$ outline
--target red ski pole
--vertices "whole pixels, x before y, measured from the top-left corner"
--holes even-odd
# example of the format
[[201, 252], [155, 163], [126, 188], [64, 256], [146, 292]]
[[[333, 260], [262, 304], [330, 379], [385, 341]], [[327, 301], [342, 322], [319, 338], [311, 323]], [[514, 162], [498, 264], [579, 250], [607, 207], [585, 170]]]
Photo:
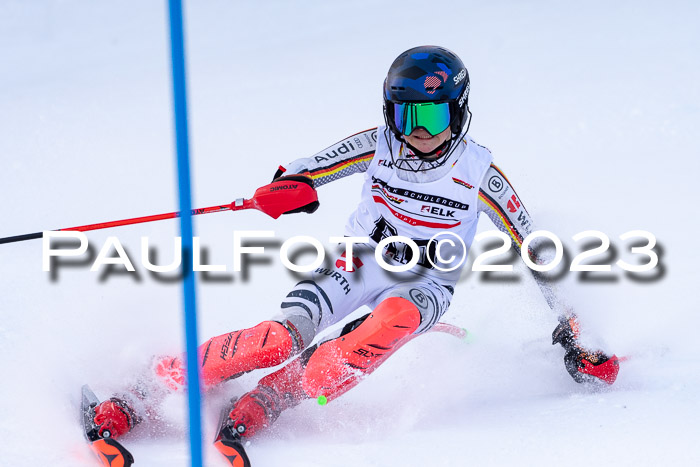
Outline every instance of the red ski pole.
[[[276, 219], [282, 214], [292, 211], [302, 210], [308, 206], [318, 202], [316, 192], [313, 187], [311, 179], [302, 175], [291, 175], [278, 180], [257, 189], [252, 198], [248, 199], [237, 199], [233, 203], [190, 210], [192, 216], [230, 210], [235, 211], [249, 209], [256, 209]], [[168, 213], [111, 221], [68, 228], [54, 229], [54, 231], [87, 231], [157, 221], [167, 219], [178, 218], [182, 213], [178, 211]], [[37, 232], [22, 235], [0, 238], [0, 244], [17, 242], [27, 240], [42, 238], [44, 232]], [[304, 209], [308, 211], [314, 208]]]

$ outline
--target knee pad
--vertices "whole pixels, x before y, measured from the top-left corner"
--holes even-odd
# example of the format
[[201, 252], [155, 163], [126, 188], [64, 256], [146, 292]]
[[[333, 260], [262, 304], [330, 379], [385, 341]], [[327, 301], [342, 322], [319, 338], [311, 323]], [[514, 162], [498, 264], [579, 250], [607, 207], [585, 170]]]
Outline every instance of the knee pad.
[[402, 286], [390, 291], [392, 297], [400, 297], [409, 301], [415, 305], [420, 313], [421, 320], [416, 332], [421, 333], [426, 331], [436, 324], [449, 307], [450, 299], [447, 295], [442, 287], [436, 284], [434, 287], [428, 285], [412, 286]]
[[324, 313], [333, 313], [329, 297], [315, 281], [307, 280], [298, 283], [293, 290], [288, 293], [281, 304], [281, 313], [274, 318], [290, 329], [299, 349], [305, 349], [314, 339], [323, 319]]
[[281, 323], [290, 333], [294, 341], [294, 345], [297, 350], [300, 351], [304, 349], [312, 342], [316, 335], [317, 329], [312, 320], [305, 314], [300, 314], [291, 312], [276, 317], [275, 320]]

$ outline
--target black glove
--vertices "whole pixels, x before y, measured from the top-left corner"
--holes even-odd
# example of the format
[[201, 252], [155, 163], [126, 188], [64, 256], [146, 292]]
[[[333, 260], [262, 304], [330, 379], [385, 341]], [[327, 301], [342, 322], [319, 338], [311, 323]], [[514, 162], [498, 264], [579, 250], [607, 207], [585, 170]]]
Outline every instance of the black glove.
[[552, 345], [559, 343], [566, 349], [567, 349], [576, 344], [579, 336], [579, 327], [576, 315], [571, 315], [569, 316], [560, 316], [558, 325], [552, 333]]
[[575, 381], [579, 383], [602, 381], [608, 384], [613, 384], [616, 379], [619, 369], [619, 361], [616, 355], [608, 356], [604, 352], [587, 350], [578, 343], [579, 331], [578, 321], [575, 315], [565, 317], [561, 316], [559, 324], [552, 333], [552, 345], [559, 343], [566, 351], [564, 359], [566, 369]]

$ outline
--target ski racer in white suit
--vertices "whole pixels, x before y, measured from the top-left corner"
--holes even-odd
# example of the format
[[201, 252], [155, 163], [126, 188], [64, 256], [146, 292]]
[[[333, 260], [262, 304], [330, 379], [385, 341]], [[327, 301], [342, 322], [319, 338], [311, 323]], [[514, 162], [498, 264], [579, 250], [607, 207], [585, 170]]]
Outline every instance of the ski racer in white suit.
[[[254, 327], [214, 337], [200, 347], [204, 384], [211, 386], [255, 369], [278, 365], [301, 353], [283, 367], [260, 380], [257, 387], [237, 400], [228, 414], [229, 436], [246, 439], [273, 422], [282, 411], [308, 398], [334, 399], [354, 386], [408, 340], [432, 328], [448, 309], [462, 267], [451, 269], [451, 258], [461, 258], [473, 241], [480, 213], [485, 213], [501, 232], [507, 233], [519, 255], [523, 238], [534, 229], [530, 215], [503, 172], [493, 164], [492, 154], [466, 134], [471, 114], [468, 109], [469, 75], [460, 58], [442, 47], [422, 46], [403, 52], [392, 64], [384, 85], [384, 109], [386, 125], [357, 133], [309, 158], [298, 159], [280, 168], [274, 178], [302, 180], [316, 188], [354, 173], [364, 173], [365, 178], [358, 207], [349, 217], [345, 232], [348, 237], [367, 237], [366, 243], [355, 244], [352, 257], [339, 256], [330, 268], [320, 267], [293, 288], [282, 301], [279, 315]], [[566, 368], [577, 382], [600, 380], [612, 385], [617, 375], [618, 358], [580, 346], [577, 317], [559, 301], [547, 283], [536, 275], [537, 282], [560, 322], [553, 334], [553, 342], [564, 346]], [[169, 357], [158, 362], [156, 373], [170, 388], [177, 389], [185, 382], [181, 357]], [[374, 250], [380, 241], [393, 236], [409, 237], [419, 247], [417, 252], [398, 240], [385, 244], [382, 254], [387, 263], [397, 267], [417, 260], [415, 266], [404, 272], [387, 272], [375, 261]], [[365, 304], [373, 311], [352, 321], [320, 343], [313, 344], [320, 332], [344, 319]], [[127, 412], [128, 431], [136, 418], [125, 401], [104, 401], [106, 410]], [[452, 240], [455, 246], [444, 245], [437, 251], [438, 240]], [[313, 213], [317, 203], [301, 209]], [[536, 262], [541, 261], [533, 250], [529, 256]]]

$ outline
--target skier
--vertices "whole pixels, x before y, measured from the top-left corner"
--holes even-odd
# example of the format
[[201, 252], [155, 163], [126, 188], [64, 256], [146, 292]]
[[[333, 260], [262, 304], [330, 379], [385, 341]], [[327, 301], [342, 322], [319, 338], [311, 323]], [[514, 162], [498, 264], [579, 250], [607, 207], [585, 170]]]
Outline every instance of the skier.
[[[366, 174], [358, 207], [350, 216], [345, 231], [347, 237], [366, 237], [366, 242], [353, 245], [353, 253], [340, 255], [331, 268], [317, 268], [308, 280], [301, 281], [283, 298], [279, 315], [256, 326], [214, 337], [200, 347], [201, 374], [205, 385], [209, 387], [256, 369], [279, 365], [298, 355], [281, 369], [261, 379], [257, 387], [234, 402], [223, 425], [224, 439], [236, 441], [250, 437], [274, 422], [281, 412], [307, 398], [334, 399], [353, 387], [408, 340], [432, 328], [449, 307], [461, 267], [451, 267], [451, 259], [465, 255], [473, 239], [480, 213], [485, 213], [501, 231], [508, 235], [519, 254], [523, 238], [533, 231], [533, 223], [523, 203], [502, 171], [494, 165], [491, 152], [467, 135], [471, 114], [468, 105], [470, 81], [466, 67], [454, 53], [442, 47], [420, 46], [401, 53], [391, 66], [383, 86], [385, 126], [359, 132], [308, 158], [298, 159], [279, 169], [274, 179], [292, 178], [315, 188], [355, 173]], [[559, 315], [559, 323], [553, 333], [553, 344], [562, 344], [566, 369], [577, 382], [602, 381], [612, 385], [618, 373], [618, 358], [580, 345], [578, 319], [538, 274], [534, 276], [550, 307]], [[114, 439], [128, 432], [139, 420], [138, 401], [125, 397], [114, 397], [96, 406], [94, 423]], [[185, 379], [182, 357], [161, 358], [154, 367], [159, 380], [172, 391], [183, 387]], [[397, 236], [409, 237], [419, 247], [417, 251], [397, 240], [385, 244], [382, 257], [389, 265], [400, 266], [417, 262], [410, 270], [387, 273], [374, 259], [374, 250], [382, 240]], [[365, 304], [373, 311], [352, 321], [320, 343], [312, 344], [323, 330], [345, 318]], [[315, 202], [294, 211], [314, 212], [319, 203]], [[534, 262], [544, 262], [534, 249], [528, 252]], [[439, 239], [457, 240], [437, 248]]]

